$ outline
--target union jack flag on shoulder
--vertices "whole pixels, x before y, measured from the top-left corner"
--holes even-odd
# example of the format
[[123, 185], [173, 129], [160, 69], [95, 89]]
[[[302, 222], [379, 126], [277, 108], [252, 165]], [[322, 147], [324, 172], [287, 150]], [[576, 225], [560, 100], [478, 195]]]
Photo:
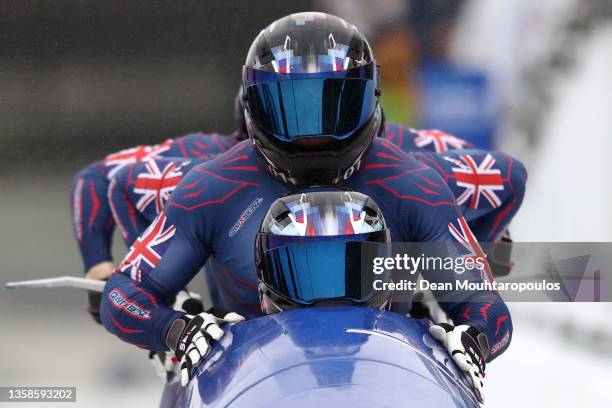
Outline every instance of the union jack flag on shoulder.
[[496, 162], [494, 158], [491, 154], [487, 154], [479, 165], [471, 155], [462, 155], [459, 160], [448, 157], [444, 158], [458, 166], [452, 169], [458, 186], [466, 189], [456, 200], [457, 205], [461, 205], [470, 200], [469, 207], [473, 209], [478, 208], [481, 195], [485, 198], [493, 208], [497, 208], [501, 206], [502, 202], [495, 191], [504, 191], [504, 185], [500, 169], [492, 168]]
[[166, 202], [182, 178], [183, 172], [180, 170], [182, 166], [175, 162], [167, 163], [163, 169], [160, 169], [159, 164], [154, 160], [150, 160], [146, 162], [146, 172], [139, 174], [135, 183], [134, 193], [142, 195], [136, 204], [137, 209], [143, 213], [151, 203], [154, 203], [156, 214], [160, 213], [163, 209]]
[[165, 252], [177, 228], [173, 225], [166, 226], [167, 219], [165, 213], [162, 212], [136, 241], [132, 245], [128, 253], [116, 272], [123, 272], [130, 271], [130, 275], [133, 280], [140, 281], [142, 272], [147, 273], [155, 267], [161, 259], [161, 254]]
[[425, 148], [432, 144], [435, 152], [439, 153], [454, 149], [463, 149], [467, 147], [468, 143], [464, 140], [455, 136], [437, 129], [423, 130], [410, 128], [410, 131], [416, 134], [417, 136], [414, 140], [415, 145], [421, 148]]
[[119, 151], [119, 152], [108, 155], [104, 161], [105, 166], [110, 169], [107, 175], [108, 180], [114, 177], [115, 174], [127, 165], [140, 162], [151, 159], [158, 158], [160, 154], [169, 150], [173, 141], [169, 139], [160, 144], [149, 146], [143, 145]]

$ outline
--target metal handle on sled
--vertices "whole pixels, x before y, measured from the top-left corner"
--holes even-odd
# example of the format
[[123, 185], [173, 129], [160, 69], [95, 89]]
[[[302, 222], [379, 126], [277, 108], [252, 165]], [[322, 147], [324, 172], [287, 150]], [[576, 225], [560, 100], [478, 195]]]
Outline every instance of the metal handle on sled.
[[63, 276], [60, 277], [30, 280], [6, 283], [6, 289], [25, 288], [40, 288], [63, 287], [69, 287], [82, 289], [97, 292], [103, 292], [106, 281], [88, 279], [80, 277], [68, 276]]

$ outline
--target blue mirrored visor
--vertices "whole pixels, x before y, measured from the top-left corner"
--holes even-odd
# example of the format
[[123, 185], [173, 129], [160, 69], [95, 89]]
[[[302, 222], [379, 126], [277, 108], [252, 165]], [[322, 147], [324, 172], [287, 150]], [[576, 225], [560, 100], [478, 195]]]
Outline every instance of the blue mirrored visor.
[[331, 137], [337, 139], [345, 138], [364, 125], [374, 114], [377, 102], [376, 91], [377, 81], [372, 78], [361, 78], [360, 74], [353, 77], [347, 76], [348, 71], [360, 70], [358, 69], [336, 72], [316, 73], [281, 74], [266, 72], [255, 75], [252, 85], [246, 85], [247, 101], [247, 108], [252, 119], [264, 130], [283, 140], [292, 140], [303, 137]]
[[372, 283], [374, 279], [390, 280], [389, 276], [375, 275], [372, 272], [373, 257], [386, 256], [389, 244], [383, 243], [352, 241], [318, 241], [278, 247], [265, 251], [260, 269], [262, 274], [261, 279], [269, 286], [277, 292], [295, 302], [307, 305], [319, 301], [337, 299], [344, 299], [359, 303], [367, 302], [377, 294]]
[[369, 242], [382, 243], [390, 241], [389, 233], [387, 229], [377, 231], [359, 234], [319, 236], [305, 236], [283, 235], [264, 233], [258, 233], [257, 236], [258, 245], [261, 245], [261, 251], [266, 252], [276, 248], [298, 244], [312, 243], [316, 238], [316, 243], [320, 242], [324, 243], [337, 242]]

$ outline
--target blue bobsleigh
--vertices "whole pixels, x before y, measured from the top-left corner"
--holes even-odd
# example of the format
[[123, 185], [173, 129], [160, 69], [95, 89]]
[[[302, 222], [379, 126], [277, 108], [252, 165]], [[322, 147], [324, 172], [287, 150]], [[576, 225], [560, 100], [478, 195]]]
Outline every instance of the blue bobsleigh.
[[213, 348], [210, 355], [187, 387], [171, 386], [166, 389], [162, 406], [189, 407], [352, 407], [411, 407], [432, 408], [455, 407], [478, 407], [477, 401], [467, 382], [448, 354], [428, 333], [426, 322], [381, 310], [355, 307], [325, 308], [317, 307], [291, 310], [224, 327], [226, 335]]

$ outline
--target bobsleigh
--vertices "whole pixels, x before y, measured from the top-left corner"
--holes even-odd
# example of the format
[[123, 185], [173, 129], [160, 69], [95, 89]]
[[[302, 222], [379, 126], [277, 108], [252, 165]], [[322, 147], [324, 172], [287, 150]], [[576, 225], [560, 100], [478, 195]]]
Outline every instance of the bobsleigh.
[[224, 327], [226, 335], [214, 345], [208, 358], [199, 368], [187, 388], [176, 384], [166, 386], [161, 406], [186, 408], [253, 407], [409, 407], [432, 408], [455, 407], [479, 407], [478, 403], [462, 372], [455, 366], [446, 350], [429, 336], [427, 321], [413, 319], [391, 312], [360, 307], [324, 308], [317, 307], [289, 310]]
[[[289, 310], [222, 327], [226, 333], [213, 347], [205, 362], [197, 368], [195, 376], [185, 388], [178, 381], [165, 386], [160, 406], [182, 408], [328, 407], [417, 407], [421, 408], [478, 407], [478, 402], [464, 375], [455, 365], [447, 351], [429, 335], [427, 320], [415, 319], [380, 309], [357, 307], [308, 307]], [[99, 292], [103, 290], [104, 282], [68, 276], [7, 283], [7, 288], [30, 288], [73, 287]]]

